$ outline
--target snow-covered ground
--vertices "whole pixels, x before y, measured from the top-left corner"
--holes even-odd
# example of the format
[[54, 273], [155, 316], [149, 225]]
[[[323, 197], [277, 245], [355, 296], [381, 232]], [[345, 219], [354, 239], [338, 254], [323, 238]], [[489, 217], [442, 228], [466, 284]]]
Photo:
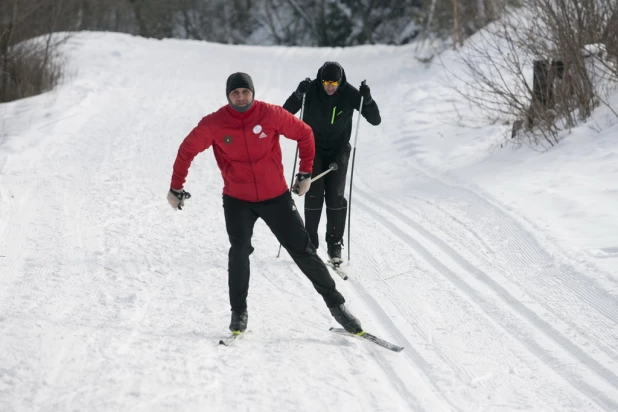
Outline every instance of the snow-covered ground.
[[[413, 47], [359, 47], [348, 49], [324, 49], [230, 46], [188, 41], [146, 39], [111, 33], [80, 33], [65, 46], [71, 77], [49, 94], [0, 105], [0, 411], [498, 411], [527, 410], [618, 411], [618, 120], [606, 109], [596, 110], [594, 120], [575, 129], [563, 142], [545, 154], [529, 149], [496, 148], [506, 126], [459, 127], [453, 120], [466, 107], [453, 108], [458, 95], [443, 86], [443, 71], [417, 62]], [[345, 265], [351, 280], [335, 278], [350, 307], [368, 331], [406, 347], [397, 354], [358, 339], [342, 337], [327, 331], [334, 323], [322, 301], [286, 253], [276, 259], [278, 243], [261, 221], [256, 225], [249, 306], [249, 333], [234, 348], [216, 344], [227, 332], [229, 309], [227, 294], [227, 241], [221, 205], [222, 180], [211, 151], [199, 155], [193, 164], [185, 187], [194, 195], [182, 212], [173, 212], [165, 200], [178, 145], [200, 118], [225, 104], [225, 81], [230, 72], [245, 71], [253, 76], [257, 99], [281, 105], [302, 78], [313, 77], [325, 60], [340, 61], [353, 85], [367, 79], [384, 120], [377, 128], [361, 120], [358, 138], [352, 207], [351, 263]], [[286, 178], [290, 178], [295, 146], [283, 139]], [[611, 100], [618, 108], [618, 93]]]

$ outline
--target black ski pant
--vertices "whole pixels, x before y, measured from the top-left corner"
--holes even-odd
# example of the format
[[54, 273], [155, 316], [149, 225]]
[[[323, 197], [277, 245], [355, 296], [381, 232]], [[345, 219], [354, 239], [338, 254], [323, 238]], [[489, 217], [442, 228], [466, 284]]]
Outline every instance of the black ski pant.
[[341, 150], [331, 154], [316, 153], [313, 167], [312, 176], [316, 176], [328, 169], [329, 165], [333, 162], [337, 164], [338, 169], [330, 172], [322, 178], [317, 180], [311, 184], [310, 189], [305, 196], [304, 210], [305, 214], [305, 226], [313, 244], [317, 249], [319, 245], [318, 228], [321, 217], [324, 201], [326, 205], [326, 216], [327, 220], [326, 231], [326, 241], [328, 245], [342, 243], [346, 223], [347, 201], [344, 196], [347, 171], [351, 148], [349, 143]]
[[236, 199], [226, 195], [223, 196], [223, 205], [227, 231], [231, 246], [229, 251], [228, 274], [229, 296], [232, 310], [236, 312], [244, 311], [247, 307], [247, 301], [250, 273], [250, 264], [249, 257], [254, 249], [251, 244], [254, 225], [258, 218], [262, 218], [280, 243], [284, 247], [301, 270], [312, 283], [314, 287], [322, 297], [329, 308], [340, 305], [346, 301], [337, 290], [335, 283], [323, 261], [319, 258], [300, 217], [290, 193], [286, 192], [280, 196], [266, 201], [256, 202], [249, 202]]

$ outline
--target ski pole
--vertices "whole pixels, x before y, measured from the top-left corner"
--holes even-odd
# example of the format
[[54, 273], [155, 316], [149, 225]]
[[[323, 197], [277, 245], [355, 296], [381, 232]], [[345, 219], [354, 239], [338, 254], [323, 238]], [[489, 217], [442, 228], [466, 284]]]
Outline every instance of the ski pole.
[[[297, 146], [295, 156], [293, 169], [291, 181], [290, 186], [290, 191], [292, 191], [292, 185], [293, 187], [296, 166], [299, 152], [298, 145]], [[300, 120], [303, 120], [304, 111], [305, 103], [306, 91], [303, 95], [300, 116]], [[281, 250], [281, 245], [280, 243], [277, 258], [280, 256]], [[304, 79], [310, 81], [310, 79], [308, 78]]]
[[[351, 221], [351, 212], [352, 196], [353, 180], [353, 176], [355, 160], [356, 146], [358, 137], [358, 133], [363, 104], [364, 97], [361, 96], [359, 111], [356, 128], [354, 143], [352, 159], [351, 173], [350, 186], [349, 196], [348, 213], [348, 263], [350, 260], [350, 253], [351, 245], [350, 241]], [[365, 84], [367, 80], [362, 80], [361, 86]]]
[[334, 171], [338, 170], [338, 165], [334, 162], [330, 164], [328, 169], [320, 174], [316, 176], [311, 179], [311, 182], [313, 182], [319, 179], [330, 172], [330, 171]]

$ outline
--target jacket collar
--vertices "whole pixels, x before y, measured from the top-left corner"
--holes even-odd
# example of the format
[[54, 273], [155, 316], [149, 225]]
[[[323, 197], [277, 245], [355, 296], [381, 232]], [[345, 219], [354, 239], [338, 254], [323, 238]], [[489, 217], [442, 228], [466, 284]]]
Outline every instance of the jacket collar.
[[247, 111], [243, 112], [239, 112], [232, 107], [229, 103], [226, 106], [226, 110], [228, 114], [232, 117], [236, 119], [241, 120], [245, 119], [251, 116], [255, 111], [257, 106], [260, 102], [256, 100], [254, 100], [252, 105]]

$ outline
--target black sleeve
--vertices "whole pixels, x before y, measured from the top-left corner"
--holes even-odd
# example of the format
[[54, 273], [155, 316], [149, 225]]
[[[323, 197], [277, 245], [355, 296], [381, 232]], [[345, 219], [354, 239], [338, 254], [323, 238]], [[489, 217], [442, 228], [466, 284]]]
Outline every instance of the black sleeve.
[[296, 91], [294, 91], [288, 98], [282, 107], [287, 111], [294, 115], [295, 114], [301, 109], [302, 102], [297, 95]]
[[[366, 120], [371, 124], [375, 126], [379, 125], [381, 122], [381, 118], [378, 106], [374, 99], [370, 95], [370, 98], [366, 100], [363, 100], [363, 105], [361, 113]], [[355, 87], [350, 87], [352, 96], [352, 101], [354, 102], [354, 106], [357, 111], [359, 109], [361, 97], [359, 92]]]
[[371, 99], [371, 100], [368, 104], [363, 103], [363, 107], [361, 113], [369, 123], [375, 126], [379, 125], [381, 122], [381, 118], [380, 114], [379, 109], [375, 100]]

